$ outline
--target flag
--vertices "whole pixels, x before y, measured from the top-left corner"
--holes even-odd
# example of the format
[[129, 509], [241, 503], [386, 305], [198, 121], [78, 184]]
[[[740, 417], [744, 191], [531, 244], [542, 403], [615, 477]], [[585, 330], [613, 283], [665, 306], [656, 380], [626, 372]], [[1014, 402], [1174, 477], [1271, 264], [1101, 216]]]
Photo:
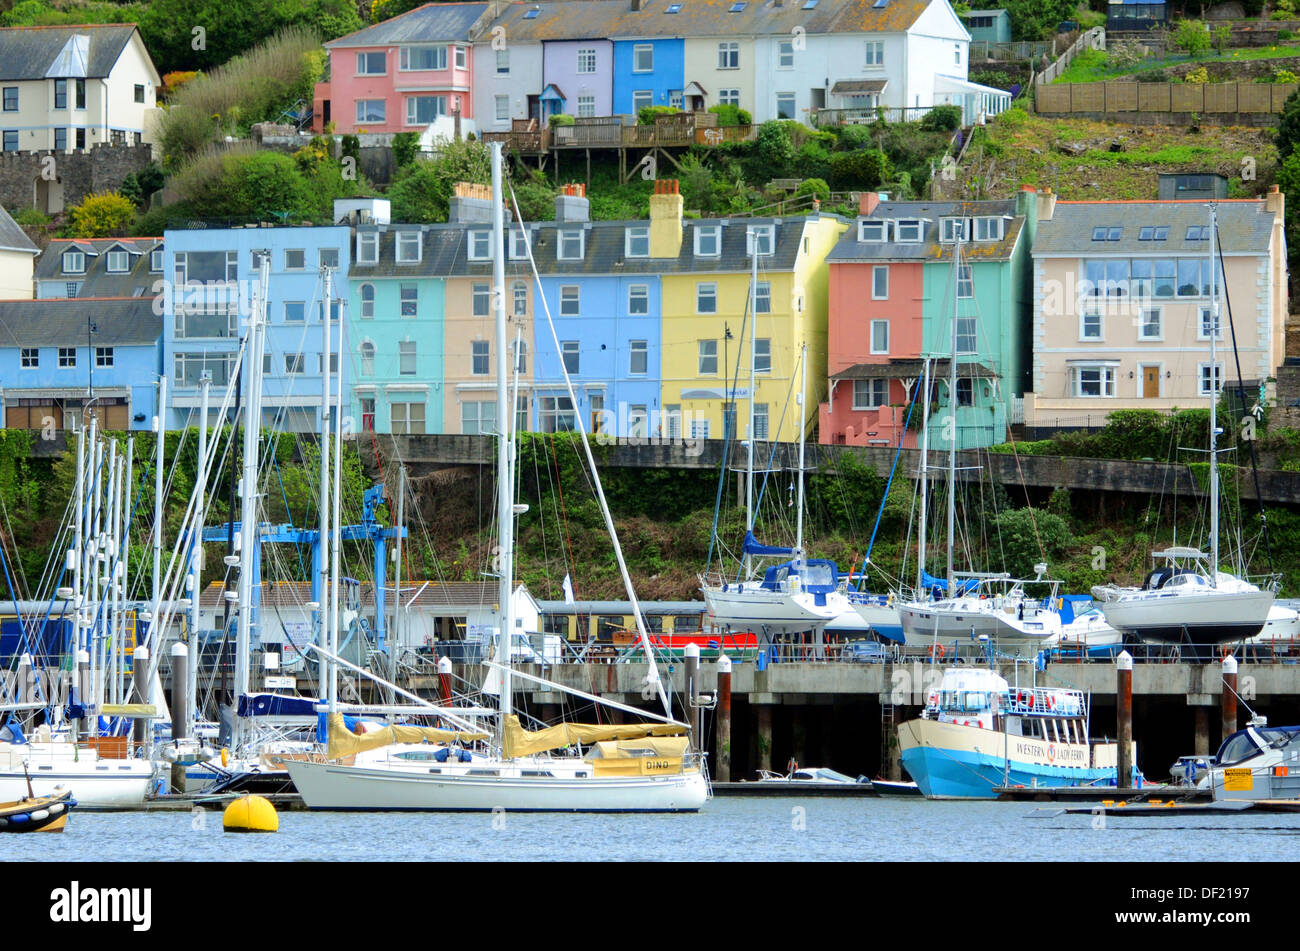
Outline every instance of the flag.
[[567, 573], [563, 580], [564, 599], [566, 604], [575, 604], [575, 599], [570, 577]]

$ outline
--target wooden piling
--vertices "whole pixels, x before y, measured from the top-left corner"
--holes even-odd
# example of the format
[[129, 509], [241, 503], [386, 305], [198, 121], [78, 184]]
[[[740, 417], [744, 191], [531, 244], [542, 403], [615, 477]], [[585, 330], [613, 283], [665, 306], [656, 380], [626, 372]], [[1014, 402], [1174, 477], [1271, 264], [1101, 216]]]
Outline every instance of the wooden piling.
[[716, 723], [717, 727], [716, 743], [717, 755], [717, 771], [715, 779], [719, 782], [730, 782], [731, 778], [731, 675], [732, 663], [729, 657], [722, 653], [717, 662], [717, 676], [718, 690]]
[[1118, 722], [1117, 735], [1118, 739], [1117, 760], [1117, 787], [1132, 787], [1132, 690], [1133, 658], [1126, 650], [1118, 655], [1116, 662], [1117, 674], [1117, 710]]

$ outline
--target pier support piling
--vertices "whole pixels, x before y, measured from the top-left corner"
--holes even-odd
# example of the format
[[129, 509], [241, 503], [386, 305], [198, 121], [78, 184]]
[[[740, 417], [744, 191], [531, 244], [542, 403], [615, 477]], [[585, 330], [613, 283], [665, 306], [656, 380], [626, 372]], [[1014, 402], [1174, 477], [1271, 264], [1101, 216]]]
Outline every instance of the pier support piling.
[[1210, 751], [1209, 724], [1209, 708], [1204, 706], [1194, 707], [1195, 723], [1194, 756], [1208, 756]]
[[700, 708], [698, 704], [699, 687], [698, 683], [699, 659], [700, 653], [698, 644], [691, 643], [687, 645], [684, 652], [685, 658], [685, 693], [691, 743], [702, 752], [706, 745], [700, 731]]
[[756, 712], [757, 728], [758, 769], [770, 771], [772, 767], [772, 704], [757, 704], [754, 708]]
[[[148, 685], [149, 651], [145, 645], [137, 645], [134, 650], [133, 659], [133, 678], [137, 700], [141, 703], [147, 703], [149, 695]], [[133, 720], [133, 740], [137, 748], [145, 749], [147, 739], [150, 734], [150, 719], [138, 717]]]
[[1222, 668], [1222, 684], [1221, 701], [1222, 723], [1222, 736], [1225, 741], [1228, 736], [1237, 731], [1237, 695], [1238, 666], [1235, 656], [1229, 655], [1223, 659]]
[[438, 659], [437, 666], [441, 699], [444, 704], [450, 704], [452, 700], [452, 689], [451, 685], [452, 663], [448, 657], [444, 656]]
[[1117, 675], [1117, 712], [1118, 718], [1117, 739], [1117, 787], [1127, 787], [1132, 785], [1132, 691], [1133, 657], [1126, 651], [1122, 651], [1116, 659]]
[[716, 723], [717, 727], [716, 743], [717, 757], [717, 774], [715, 778], [719, 782], [731, 782], [731, 675], [732, 662], [728, 656], [721, 654], [717, 662], [717, 678], [718, 690]]

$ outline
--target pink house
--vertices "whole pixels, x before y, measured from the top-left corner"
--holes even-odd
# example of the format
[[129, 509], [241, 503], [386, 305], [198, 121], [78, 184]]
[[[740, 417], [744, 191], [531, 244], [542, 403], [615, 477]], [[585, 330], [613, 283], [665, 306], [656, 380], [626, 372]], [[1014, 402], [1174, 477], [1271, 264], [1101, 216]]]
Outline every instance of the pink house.
[[329, 78], [315, 86], [313, 129], [319, 133], [332, 120], [338, 133], [420, 131], [443, 115], [473, 119], [472, 75], [474, 51], [471, 36], [487, 15], [489, 3], [429, 3], [407, 13], [324, 44], [329, 56]]
[[[895, 246], [862, 224], [880, 203], [880, 195], [868, 192], [860, 197], [860, 217], [827, 257], [829, 271], [828, 348], [829, 400], [820, 406], [820, 442], [828, 444], [871, 445], [895, 445], [906, 420], [906, 409], [921, 369], [923, 314], [923, 262], [900, 260]], [[903, 442], [910, 447], [916, 446], [919, 421], [914, 421]]]

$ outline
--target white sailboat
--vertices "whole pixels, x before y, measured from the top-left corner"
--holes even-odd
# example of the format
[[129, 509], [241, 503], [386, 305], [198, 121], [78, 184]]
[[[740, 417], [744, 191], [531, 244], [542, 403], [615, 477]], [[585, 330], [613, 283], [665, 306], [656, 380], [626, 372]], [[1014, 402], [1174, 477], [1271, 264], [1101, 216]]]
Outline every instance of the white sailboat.
[[1217, 218], [1214, 205], [1210, 205], [1211, 332], [1208, 337], [1212, 378], [1209, 397], [1210, 520], [1208, 553], [1195, 548], [1173, 547], [1152, 554], [1163, 566], [1150, 572], [1142, 587], [1096, 586], [1092, 592], [1108, 622], [1121, 632], [1149, 641], [1187, 644], [1195, 651], [1214, 645], [1245, 640], [1257, 636], [1270, 619], [1277, 588], [1262, 588], [1243, 578], [1220, 570], [1219, 533], [1219, 481], [1217, 463], [1217, 405], [1221, 387], [1217, 367], [1217, 337], [1220, 331], [1218, 268], [1214, 255], [1218, 245]]
[[[510, 432], [514, 415], [509, 409], [504, 260], [503, 184], [501, 146], [492, 144], [494, 212], [494, 272], [498, 386], [498, 516], [500, 548], [495, 570], [500, 584], [495, 662], [489, 662], [493, 692], [501, 698], [497, 712], [430, 705], [395, 687], [402, 695], [416, 700], [453, 728], [390, 727], [358, 738], [344, 731], [336, 696], [330, 691], [330, 741], [323, 759], [285, 763], [297, 789], [309, 808], [339, 810], [697, 812], [710, 796], [701, 755], [691, 750], [686, 725], [673, 719], [626, 568], [581, 419], [577, 420], [596, 489], [633, 608], [648, 666], [647, 686], [657, 692], [666, 713], [660, 717], [512, 670], [510, 640], [514, 629], [512, 587], [514, 552], [514, 446]], [[653, 721], [614, 727], [565, 723], [535, 731], [523, 729], [513, 711], [513, 680], [518, 676]], [[488, 712], [497, 721], [491, 736], [477, 726]], [[587, 746], [585, 756], [562, 755], [559, 751], [576, 746]], [[466, 748], [490, 739], [487, 749]]]

